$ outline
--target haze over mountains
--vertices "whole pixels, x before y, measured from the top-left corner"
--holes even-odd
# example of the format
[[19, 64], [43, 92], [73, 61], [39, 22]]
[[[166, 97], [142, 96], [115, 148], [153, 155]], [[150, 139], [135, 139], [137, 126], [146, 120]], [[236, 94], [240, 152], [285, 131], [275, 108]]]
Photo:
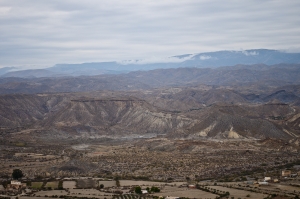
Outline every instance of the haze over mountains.
[[0, 91], [2, 94], [15, 93], [70, 92], [82, 92], [104, 90], [113, 90], [117, 91], [128, 90], [146, 89], [166, 87], [196, 86], [200, 84], [223, 86], [248, 86], [262, 89], [266, 89], [270, 87], [276, 87], [300, 83], [300, 69], [299, 64], [282, 64], [269, 66], [260, 64], [258, 65], [238, 65], [229, 67], [207, 68], [183, 68], [159, 69], [148, 71], [139, 71], [122, 74], [89, 76], [69, 77], [55, 77], [33, 78], [21, 78], [13, 77], [0, 79]]
[[42, 77], [74, 76], [86, 75], [90, 76], [104, 74], [114, 74], [127, 73], [133, 71], [144, 71], [158, 69], [176, 68], [183, 67], [213, 68], [224, 66], [231, 66], [239, 64], [249, 65], [258, 64], [272, 65], [284, 63], [289, 64], [300, 63], [300, 53], [288, 53], [275, 50], [261, 49], [251, 49], [253, 50], [237, 51], [222, 51], [193, 54], [188, 54], [170, 57], [168, 58], [137, 60], [127, 60], [120, 62], [113, 61], [111, 62], [100, 62], [76, 64], [57, 64], [52, 67], [44, 69], [39, 69], [21, 70], [14, 67], [8, 67], [0, 69], [0, 75], [3, 77], [19, 77], [23, 78]]

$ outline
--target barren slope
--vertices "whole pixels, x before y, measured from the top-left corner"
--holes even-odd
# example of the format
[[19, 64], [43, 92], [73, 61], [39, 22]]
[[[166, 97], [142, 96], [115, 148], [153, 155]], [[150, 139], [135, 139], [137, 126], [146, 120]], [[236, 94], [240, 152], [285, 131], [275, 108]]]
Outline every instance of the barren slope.
[[41, 123], [48, 128], [59, 128], [76, 130], [80, 129], [86, 131], [98, 131], [99, 134], [113, 134], [115, 135], [138, 134], [142, 135], [146, 133], [152, 133], [159, 134], [168, 133], [173, 130], [182, 128], [192, 122], [192, 120], [182, 116], [173, 115], [159, 110], [153, 106], [149, 105], [146, 101], [132, 98], [119, 98], [115, 99], [90, 99], [70, 100], [67, 105], [57, 112], [49, 115], [49, 117]]
[[272, 98], [272, 102], [256, 104], [246, 99], [244, 95], [231, 89], [204, 87], [187, 89], [182, 88], [166, 89], [158, 89], [145, 91], [123, 92], [112, 92], [108, 91], [88, 93], [70, 93], [62, 94], [4, 95], [0, 96], [0, 126], [7, 129], [19, 126], [25, 129], [47, 130], [43, 133], [57, 132], [59, 136], [70, 133], [70, 135], [99, 137], [104, 136], [124, 137], [129, 136], [155, 136], [159, 134], [166, 134], [170, 137], [196, 139], [215, 138], [219, 139], [254, 138], [281, 138], [285, 139], [296, 138], [300, 135], [299, 128], [300, 121], [299, 108], [293, 103], [287, 104], [276, 101], [276, 97]]
[[44, 120], [46, 115], [50, 112], [55, 110], [55, 109], [59, 108], [59, 105], [64, 103], [66, 99], [60, 95], [33, 95], [18, 94], [14, 95], [6, 95], [0, 96], [0, 126], [5, 127], [14, 127], [27, 125], [31, 125], [40, 120]]

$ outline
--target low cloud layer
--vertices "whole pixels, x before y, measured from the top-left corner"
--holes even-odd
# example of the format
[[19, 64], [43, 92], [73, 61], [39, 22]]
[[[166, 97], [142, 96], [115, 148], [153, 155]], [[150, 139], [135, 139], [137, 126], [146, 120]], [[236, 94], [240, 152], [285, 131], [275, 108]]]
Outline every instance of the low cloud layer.
[[125, 65], [128, 64], [143, 64], [160, 63], [177, 63], [184, 62], [184, 61], [192, 59], [192, 58], [194, 55], [192, 54], [187, 56], [181, 57], [172, 56], [174, 57], [149, 57], [144, 59], [136, 60], [124, 60], [118, 62]]
[[[142, 60], [161, 59], [155, 57], [168, 57], [181, 54], [223, 50], [234, 50], [264, 48], [294, 51], [300, 51], [300, 1], [295, 0], [285, 1], [268, 0], [264, 1], [253, 0], [247, 1], [239, 1], [231, 0], [224, 2], [213, 0], [195, 0], [177, 1], [173, 0], [159, 1], [147, 0], [143, 1], [131, 0], [124, 1], [114, 0], [106, 0], [100, 1], [92, 0], [80, 1], [76, 0], [52, 1], [17, 0], [1, 0], [0, 5], [0, 67], [9, 66], [21, 66], [35, 68], [51, 66], [57, 63], [73, 63], [107, 61], [118, 61], [135, 59]], [[168, 58], [177, 62], [177, 58]]]

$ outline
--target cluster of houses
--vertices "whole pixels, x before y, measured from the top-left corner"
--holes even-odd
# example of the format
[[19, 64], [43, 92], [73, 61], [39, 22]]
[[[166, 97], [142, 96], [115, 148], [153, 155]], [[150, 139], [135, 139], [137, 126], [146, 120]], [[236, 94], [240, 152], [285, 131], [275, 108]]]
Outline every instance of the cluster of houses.
[[[243, 183], [254, 185], [258, 185], [256, 186], [263, 185], [269, 185], [269, 183], [278, 183], [281, 181], [277, 178], [267, 177], [264, 177], [264, 179], [260, 181], [246, 181]], [[288, 179], [293, 178], [295, 178], [299, 176], [300, 176], [300, 171], [296, 172], [297, 173], [292, 173], [292, 171], [287, 169], [281, 171], [281, 179], [284, 180], [290, 178]]]
[[11, 182], [4, 187], [3, 185], [0, 185], [0, 194], [10, 195], [13, 196], [21, 194], [24, 195], [30, 195], [32, 192], [33, 191], [29, 188], [28, 187], [26, 183], [22, 183], [22, 182], [16, 180], [12, 180]]
[[282, 170], [282, 177], [287, 178], [294, 178], [298, 176], [300, 176], [300, 171], [296, 172], [297, 173], [292, 173], [292, 171], [287, 169], [286, 170]]

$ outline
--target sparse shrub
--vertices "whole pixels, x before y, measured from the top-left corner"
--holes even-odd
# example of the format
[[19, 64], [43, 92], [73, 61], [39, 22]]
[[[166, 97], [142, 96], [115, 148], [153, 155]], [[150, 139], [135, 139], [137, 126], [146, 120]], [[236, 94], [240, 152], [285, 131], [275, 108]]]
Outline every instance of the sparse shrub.
[[153, 192], [160, 192], [160, 189], [158, 187], [152, 186], [150, 191]]

